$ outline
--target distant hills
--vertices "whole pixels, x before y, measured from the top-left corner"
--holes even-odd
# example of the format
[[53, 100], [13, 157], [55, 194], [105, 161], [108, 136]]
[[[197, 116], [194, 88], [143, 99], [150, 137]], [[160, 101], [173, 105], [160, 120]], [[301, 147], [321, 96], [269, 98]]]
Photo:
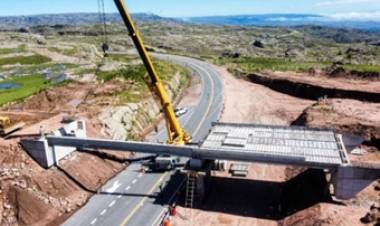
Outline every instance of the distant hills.
[[[101, 19], [99, 18], [99, 14], [95, 13], [69, 13], [65, 14], [49, 14], [26, 16], [14, 16], [0, 17], [0, 29], [12, 29], [25, 27], [44, 26], [67, 25], [87, 25], [100, 23]], [[132, 14], [132, 15], [136, 21], [142, 22], [171, 21], [175, 21], [174, 19], [166, 18], [161, 17], [153, 14], [142, 13]], [[121, 22], [121, 16], [117, 13], [109, 13], [105, 15], [108, 22]]]
[[194, 17], [186, 18], [182, 18], [183, 21], [200, 24], [227, 25], [254, 26], [301, 26], [308, 25], [321, 26], [325, 26], [339, 28], [350, 28], [368, 30], [380, 31], [380, 21], [363, 20], [345, 19], [339, 19], [332, 17], [325, 16], [312, 14], [263, 14], [261, 15], [247, 15], [225, 16]]
[[[311, 14], [273, 14], [251, 15], [221, 16], [194, 17], [186, 18], [171, 18], [161, 17], [154, 14], [142, 13], [132, 14], [132, 15], [137, 22], [159, 22], [182, 23], [204, 24], [213, 25], [227, 25], [250, 26], [268, 26], [272, 27], [281, 26], [303, 26], [307, 25], [332, 27], [337, 28], [349, 28], [373, 31], [380, 31], [380, 21], [344, 19], [338, 19], [333, 17]], [[16, 16], [0, 17], [0, 29], [11, 29], [25, 27], [30, 27], [48, 25], [48, 26], [61, 25], [86, 25], [100, 23], [99, 15], [96, 13], [71, 13], [67, 14], [51, 14], [27, 16]], [[121, 19], [118, 13], [108, 13], [106, 16], [108, 22], [121, 22]]]

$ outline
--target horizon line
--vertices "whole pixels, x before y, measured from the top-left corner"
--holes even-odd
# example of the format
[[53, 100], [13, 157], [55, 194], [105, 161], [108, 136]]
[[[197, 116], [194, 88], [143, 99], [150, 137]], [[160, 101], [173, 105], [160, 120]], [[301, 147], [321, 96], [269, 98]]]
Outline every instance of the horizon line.
[[[212, 15], [192, 16], [186, 16], [182, 17], [174, 16], [163, 16], [155, 13], [147, 12], [133, 12], [130, 14], [140, 14], [155, 15], [164, 18], [187, 18], [208, 17], [218, 17], [239, 16], [245, 16], [266, 15], [298, 15], [319, 16], [326, 16], [326, 14], [322, 14], [314, 13], [316, 14], [310, 13], [258, 13], [246, 14], [248, 13], [240, 14], [234, 14]], [[0, 15], [0, 17], [24, 17], [34, 16], [55, 15], [76, 14], [98, 14], [98, 12], [90, 11], [92, 12], [86, 12], [82, 11], [84, 12], [76, 12], [46, 13], [27, 14], [7, 15]], [[106, 12], [106, 14], [120, 14], [116, 11], [114, 12]]]

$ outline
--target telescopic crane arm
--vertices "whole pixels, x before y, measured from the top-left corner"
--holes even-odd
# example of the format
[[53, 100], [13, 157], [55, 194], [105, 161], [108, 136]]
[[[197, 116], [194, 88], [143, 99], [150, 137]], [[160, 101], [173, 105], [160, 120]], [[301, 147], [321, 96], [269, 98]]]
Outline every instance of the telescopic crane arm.
[[141, 58], [148, 73], [151, 81], [151, 85], [155, 93], [156, 93], [160, 100], [167, 123], [168, 135], [168, 143], [177, 144], [181, 145], [189, 142], [190, 138], [187, 132], [182, 129], [174, 111], [173, 106], [161, 80], [160, 79], [157, 72], [147, 51], [145, 47], [142, 39], [133, 21], [131, 16], [128, 12], [127, 8], [123, 0], [114, 0], [120, 14], [128, 30], [136, 48]]

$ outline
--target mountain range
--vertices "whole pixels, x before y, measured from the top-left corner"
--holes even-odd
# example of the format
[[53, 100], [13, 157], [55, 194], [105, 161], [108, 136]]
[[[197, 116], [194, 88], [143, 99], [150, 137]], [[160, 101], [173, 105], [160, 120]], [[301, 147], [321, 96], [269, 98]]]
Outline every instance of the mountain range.
[[[137, 22], [165, 22], [186, 23], [197, 24], [220, 25], [256, 26], [267, 26], [271, 27], [286, 26], [302, 26], [306, 25], [323, 26], [338, 28], [342, 28], [359, 29], [373, 31], [380, 31], [380, 20], [353, 19], [348, 18], [344, 19], [331, 17], [322, 15], [310, 14], [272, 14], [250, 15], [218, 16], [195, 17], [183, 18], [171, 18], [163, 17], [153, 14], [143, 13], [131, 14]], [[46, 25], [50, 26], [59, 25], [84, 25], [100, 23], [99, 13], [71, 13], [69, 14], [50, 14], [26, 16], [14, 16], [0, 17], [0, 29], [11, 29], [25, 27], [41, 26]], [[108, 22], [120, 22], [121, 19], [118, 13], [108, 13], [106, 16]]]
[[[93, 24], [102, 23], [102, 17], [97, 13], [67, 13], [63, 14], [43, 14], [39, 15], [19, 16], [12, 16], [0, 17], [0, 29], [12, 29], [26, 27], [44, 26], [67, 25], [71, 25], [75, 26], [82, 25], [88, 25]], [[168, 18], [164, 18], [153, 14], [143, 13], [137, 13], [132, 15], [135, 20], [141, 22], [155, 22], [160, 21], [165, 22], [174, 21], [174, 19]], [[121, 16], [117, 13], [107, 13], [106, 18], [107, 22], [121, 22]]]

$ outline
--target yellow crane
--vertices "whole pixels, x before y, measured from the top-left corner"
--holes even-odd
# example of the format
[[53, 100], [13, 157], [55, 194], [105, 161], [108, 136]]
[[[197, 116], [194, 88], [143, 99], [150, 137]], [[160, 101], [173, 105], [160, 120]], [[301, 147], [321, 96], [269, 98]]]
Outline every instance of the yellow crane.
[[131, 16], [128, 11], [126, 6], [124, 0], [114, 0], [120, 14], [129, 32], [135, 46], [142, 60], [150, 78], [151, 86], [153, 90], [159, 98], [167, 124], [168, 139], [167, 143], [181, 145], [188, 143], [190, 141], [190, 137], [188, 133], [184, 131], [179, 122], [175, 114], [171, 101], [157, 72], [147, 51], [145, 47], [142, 39], [133, 21]]

